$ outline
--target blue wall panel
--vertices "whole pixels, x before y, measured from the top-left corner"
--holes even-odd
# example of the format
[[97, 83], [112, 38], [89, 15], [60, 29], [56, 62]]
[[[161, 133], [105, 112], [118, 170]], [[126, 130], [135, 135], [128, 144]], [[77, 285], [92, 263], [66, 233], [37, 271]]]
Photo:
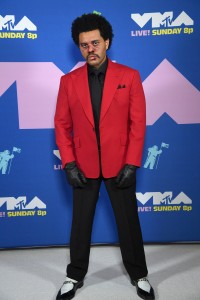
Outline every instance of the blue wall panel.
[[[200, 145], [199, 140], [200, 133], [199, 54], [199, 13], [200, 5], [196, 0], [179, 2], [169, 1], [132, 1], [128, 0], [108, 1], [75, 0], [45, 1], [36, 2], [19, 0], [0, 3], [0, 156], [0, 247], [5, 248], [33, 246], [64, 245], [69, 243], [72, 207], [71, 188], [66, 182], [54, 136], [53, 120], [60, 77], [83, 62], [79, 50], [73, 43], [71, 37], [71, 23], [78, 16], [86, 12], [98, 11], [111, 22], [115, 34], [112, 46], [107, 55], [113, 60], [139, 70], [142, 78], [147, 104], [147, 131], [142, 165], [138, 172], [137, 190], [138, 208], [145, 242], [153, 242], [200, 241], [199, 222], [198, 213], [200, 209], [199, 194]], [[116, 243], [118, 239], [114, 217], [104, 185], [102, 185], [94, 222], [92, 243]]]

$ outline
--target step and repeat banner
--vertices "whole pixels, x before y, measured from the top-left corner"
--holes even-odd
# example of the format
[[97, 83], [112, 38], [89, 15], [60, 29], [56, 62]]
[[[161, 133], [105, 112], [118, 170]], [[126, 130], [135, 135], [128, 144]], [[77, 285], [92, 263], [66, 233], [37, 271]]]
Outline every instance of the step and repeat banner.
[[[122, 0], [98, 0], [22, 1], [7, 1], [0, 2], [0, 248], [61, 245], [69, 244], [72, 208], [72, 194], [61, 166], [60, 156], [55, 141], [53, 120], [60, 77], [83, 64], [84, 60], [71, 38], [71, 24], [74, 19], [84, 13], [95, 12], [100, 13], [108, 19], [113, 26], [114, 34], [113, 44], [107, 55], [113, 60], [139, 70], [141, 75], [146, 96], [147, 110], [147, 130], [142, 165], [138, 171], [137, 192], [138, 210], [145, 242], [185, 242], [200, 241], [199, 221], [200, 201], [199, 193], [200, 175], [200, 134], [199, 51], [200, 35], [199, 0], [176, 1]], [[118, 243], [118, 237], [114, 217], [104, 184], [102, 184], [93, 227], [92, 243]]]

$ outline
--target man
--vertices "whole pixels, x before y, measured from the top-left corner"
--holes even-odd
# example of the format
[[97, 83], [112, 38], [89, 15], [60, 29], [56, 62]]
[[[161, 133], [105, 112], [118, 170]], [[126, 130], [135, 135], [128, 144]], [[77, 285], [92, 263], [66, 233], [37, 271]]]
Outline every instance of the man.
[[133, 284], [136, 288], [139, 296], [144, 299], [154, 299], [154, 292], [147, 278], [147, 270], [141, 232], [137, 210], [137, 204], [135, 195], [136, 177], [136, 169], [140, 166], [145, 132], [145, 99], [139, 73], [135, 70], [111, 61], [107, 56], [106, 51], [111, 47], [113, 34], [111, 25], [104, 17], [96, 14], [85, 14], [72, 21], [72, 38], [86, 61], [85, 65], [62, 77], [59, 90], [55, 118], [56, 141], [60, 151], [62, 162], [68, 181], [73, 186], [73, 216], [70, 241], [70, 255], [71, 261], [67, 268], [67, 277], [59, 291], [56, 299], [72, 299], [75, 295], [77, 289], [82, 287], [88, 268], [92, 227], [95, 208], [98, 198], [101, 182], [104, 181], [114, 212], [118, 229], [120, 246], [123, 262]]

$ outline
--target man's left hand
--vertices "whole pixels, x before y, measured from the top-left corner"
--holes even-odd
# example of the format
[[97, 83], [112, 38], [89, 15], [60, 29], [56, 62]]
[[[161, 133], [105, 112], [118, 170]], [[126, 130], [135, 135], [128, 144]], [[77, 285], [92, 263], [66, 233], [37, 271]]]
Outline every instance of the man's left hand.
[[121, 170], [118, 175], [116, 179], [116, 183], [119, 188], [125, 188], [130, 187], [130, 186], [135, 184], [136, 180], [136, 171], [137, 167], [133, 165], [127, 164], [121, 169]]

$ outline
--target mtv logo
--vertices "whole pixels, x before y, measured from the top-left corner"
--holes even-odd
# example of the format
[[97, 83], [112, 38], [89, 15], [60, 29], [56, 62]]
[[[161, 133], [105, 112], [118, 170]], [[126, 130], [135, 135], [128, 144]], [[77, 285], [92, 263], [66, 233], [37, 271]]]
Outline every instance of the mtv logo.
[[4, 205], [6, 202], [6, 206], [7, 210], [24, 210], [39, 209], [46, 209], [46, 204], [43, 202], [37, 197], [34, 197], [27, 205], [27, 200], [26, 196], [21, 196], [17, 198], [11, 197], [4, 197], [0, 198], [0, 207]]
[[171, 192], [163, 192], [165, 193], [157, 192], [148, 192], [144, 194], [139, 192], [135, 194], [138, 201], [144, 205], [150, 200], [153, 199], [153, 205], [163, 205], [186, 204], [191, 204], [192, 202], [192, 201], [186, 194], [182, 192], [177, 195], [178, 196], [173, 199], [172, 200], [173, 192], [169, 191]]
[[151, 19], [152, 23], [152, 28], [165, 27], [173, 27], [185, 25], [185, 26], [189, 26], [194, 25], [194, 21], [183, 11], [181, 13], [173, 22], [173, 13], [171, 10], [170, 12], [166, 12], [162, 14], [160, 12], [150, 13], [145, 13], [142, 15], [138, 14], [140, 13], [135, 14], [131, 14], [131, 17], [134, 22], [136, 22], [142, 29]]
[[153, 203], [154, 205], [167, 204], [166, 202], [166, 198], [169, 199], [173, 198], [172, 197], [172, 192], [166, 192], [162, 194], [163, 193], [157, 192], [147, 192], [144, 194], [139, 192], [135, 194], [138, 201], [142, 203], [144, 205], [150, 200], [153, 198]]
[[15, 31], [23, 31], [26, 29], [30, 31], [36, 31], [37, 29], [37, 27], [25, 16], [21, 19], [17, 25], [15, 25], [15, 16], [13, 15], [7, 15], [4, 17], [3, 18], [0, 14], [0, 30]]

